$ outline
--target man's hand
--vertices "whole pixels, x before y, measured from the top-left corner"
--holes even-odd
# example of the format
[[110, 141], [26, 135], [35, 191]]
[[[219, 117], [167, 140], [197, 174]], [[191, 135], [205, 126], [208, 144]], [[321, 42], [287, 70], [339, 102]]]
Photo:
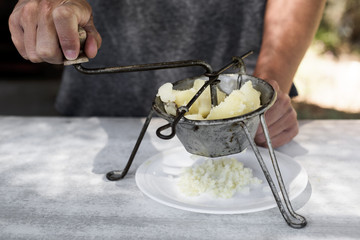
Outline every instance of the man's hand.
[[[277, 93], [277, 99], [273, 106], [265, 113], [265, 118], [268, 128], [271, 140], [272, 145], [274, 148], [282, 146], [290, 141], [297, 135], [299, 130], [296, 111], [294, 109], [291, 104], [291, 101], [289, 96], [281, 91], [276, 81], [268, 80], [268, 81], [274, 88]], [[261, 126], [260, 125], [255, 136], [255, 141], [257, 145], [265, 147], [267, 146], [265, 137]]]
[[69, 60], [77, 59], [80, 49], [78, 30], [79, 25], [87, 31], [87, 39], [84, 48], [85, 54], [90, 58], [95, 57], [101, 45], [101, 38], [93, 23], [92, 12], [91, 6], [84, 0], [19, 0], [12, 13], [9, 19], [9, 27], [13, 43], [22, 57], [35, 63], [42, 62], [46, 62], [54, 64], [60, 64], [64, 62], [64, 57]]
[[[265, 116], [273, 146], [278, 147], [290, 141], [298, 132], [298, 125], [296, 113], [291, 104], [288, 94], [298, 67], [302, 59], [314, 36], [321, 19], [326, 0], [320, 0], [315, 1], [307, 0], [268, 0], [266, 6], [262, 44], [256, 66], [253, 75], [256, 77], [267, 80], [275, 89], [277, 93], [277, 100], [274, 105], [268, 110]], [[265, 138], [262, 133], [262, 128], [258, 129], [255, 139], [256, 143], [261, 146], [266, 146]], [[277, 80], [272, 81], [268, 79]]]

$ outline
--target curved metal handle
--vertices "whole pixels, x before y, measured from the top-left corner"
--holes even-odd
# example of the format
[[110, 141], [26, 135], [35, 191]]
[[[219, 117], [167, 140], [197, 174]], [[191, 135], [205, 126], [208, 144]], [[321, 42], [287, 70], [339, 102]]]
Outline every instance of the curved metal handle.
[[[163, 126], [158, 128], [156, 131], [156, 135], [160, 138], [166, 140], [168, 140], [174, 137], [176, 133], [175, 127], [177, 126], [175, 125], [174, 122], [170, 123], [169, 123]], [[162, 132], [170, 128], [171, 128], [171, 131], [169, 135], [162, 134]]]
[[[176, 117], [173, 122], [167, 124], [157, 129], [156, 134], [159, 138], [163, 139], [168, 140], [174, 137], [176, 133], [176, 126], [182, 117], [184, 117], [185, 113], [189, 111], [188, 110], [192, 104], [189, 103], [187, 106], [182, 106], [178, 108], [178, 113]], [[169, 135], [162, 134], [161, 132], [166, 130], [168, 129], [171, 128], [171, 131]], [[197, 97], [195, 95], [192, 100], [190, 101], [191, 103], [193, 99], [195, 101]]]
[[100, 68], [86, 68], [79, 64], [73, 66], [77, 69], [75, 70], [85, 74], [100, 74], [117, 73], [132, 72], [145, 71], [158, 70], [175, 68], [190, 67], [198, 66], [204, 68], [207, 73], [212, 73], [212, 67], [207, 63], [201, 60], [183, 60], [185, 61], [164, 62], [154, 63], [142, 64], [123, 66], [108, 67]]

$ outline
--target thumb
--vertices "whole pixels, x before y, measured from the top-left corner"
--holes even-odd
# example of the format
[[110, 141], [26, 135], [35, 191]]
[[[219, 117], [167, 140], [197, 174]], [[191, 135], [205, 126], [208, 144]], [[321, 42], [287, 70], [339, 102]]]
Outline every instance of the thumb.
[[95, 27], [91, 17], [91, 21], [83, 28], [85, 29], [87, 33], [87, 38], [84, 47], [84, 51], [87, 57], [89, 58], [93, 58], [96, 56], [97, 52], [100, 47], [102, 43], [102, 39], [100, 35]]

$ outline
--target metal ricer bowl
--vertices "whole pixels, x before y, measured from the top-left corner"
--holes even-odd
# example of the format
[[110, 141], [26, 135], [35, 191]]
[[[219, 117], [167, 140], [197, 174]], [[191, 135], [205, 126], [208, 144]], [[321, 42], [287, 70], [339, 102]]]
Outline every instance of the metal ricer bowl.
[[[248, 147], [249, 143], [245, 134], [242, 128], [242, 124], [245, 124], [249, 131], [253, 139], [255, 135], [260, 121], [259, 115], [263, 113], [272, 106], [276, 98], [276, 93], [272, 86], [264, 80], [245, 74], [239, 76], [238, 74], [221, 74], [219, 77], [220, 83], [217, 84], [221, 90], [228, 94], [239, 86], [239, 80], [242, 84], [248, 81], [251, 81], [255, 89], [261, 92], [261, 107], [256, 110], [240, 116], [231, 118], [215, 120], [190, 120], [184, 117], [180, 119], [176, 126], [176, 135], [188, 152], [194, 154], [209, 157], [218, 157], [238, 153], [242, 151]], [[158, 115], [171, 123], [175, 120], [175, 116], [170, 115], [166, 113], [163, 102], [157, 96], [153, 104], [153, 108]], [[183, 90], [190, 89], [196, 79], [202, 78], [207, 81], [207, 77], [195, 77], [181, 80], [173, 83], [174, 89], [179, 90]]]

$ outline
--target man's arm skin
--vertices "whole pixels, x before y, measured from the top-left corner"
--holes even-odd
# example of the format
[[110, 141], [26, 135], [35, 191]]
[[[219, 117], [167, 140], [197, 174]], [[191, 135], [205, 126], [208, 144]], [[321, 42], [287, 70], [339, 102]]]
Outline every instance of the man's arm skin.
[[[288, 94], [298, 67], [308, 48], [315, 34], [321, 19], [326, 0], [268, 0], [265, 14], [263, 36], [263, 40], [256, 67], [254, 71], [254, 76], [261, 78], [269, 82], [277, 90], [278, 97], [273, 107], [269, 109], [265, 116], [273, 146], [276, 147], [283, 145], [288, 142], [298, 134], [298, 128], [297, 115], [291, 104]], [[266, 146], [265, 138], [263, 134], [262, 128], [259, 128], [255, 138], [257, 145]]]

